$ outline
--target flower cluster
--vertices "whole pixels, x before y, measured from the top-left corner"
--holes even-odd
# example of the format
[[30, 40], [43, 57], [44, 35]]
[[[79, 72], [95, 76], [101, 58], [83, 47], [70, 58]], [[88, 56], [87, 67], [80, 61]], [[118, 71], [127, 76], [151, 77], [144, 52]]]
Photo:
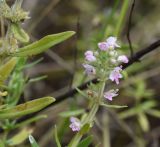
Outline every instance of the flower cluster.
[[[85, 55], [85, 62], [83, 65], [84, 69], [87, 76], [95, 76], [102, 80], [106, 80], [108, 79], [114, 82], [118, 85], [120, 83], [120, 79], [123, 77], [121, 73], [122, 73], [122, 66], [119, 65], [122, 63], [128, 63], [129, 61], [127, 57], [128, 56], [122, 55], [118, 52], [116, 48], [120, 48], [120, 45], [118, 45], [117, 40], [117, 39], [118, 38], [110, 36], [112, 37], [108, 37], [105, 42], [102, 42], [98, 43], [98, 47], [99, 49], [95, 51], [89, 50], [86, 51], [84, 55]], [[114, 96], [115, 98], [118, 94], [119, 89], [113, 90], [115, 89], [112, 89], [104, 93], [104, 98], [105, 98], [110, 101], [114, 100], [113, 99]], [[70, 127], [71, 127], [73, 131], [79, 131], [80, 129], [80, 122], [77, 118], [73, 118], [73, 117], [70, 119], [71, 123]]]
[[117, 39], [116, 37], [110, 37], [106, 39], [106, 42], [102, 42], [98, 43], [98, 47], [103, 51], [106, 51], [110, 49], [115, 49], [117, 47], [121, 47], [116, 43]]
[[[102, 75], [98, 73], [101, 72], [102, 72], [106, 74], [106, 79], [108, 76], [108, 80], [109, 79], [117, 84], [119, 84], [119, 80], [123, 77], [121, 73], [122, 71], [122, 66], [119, 66], [120, 63], [128, 63], [129, 61], [126, 55], [120, 55], [116, 48], [120, 48], [120, 46], [117, 42], [117, 38], [112, 36], [110, 37], [108, 37], [105, 42], [102, 42], [98, 43], [98, 46], [99, 50], [94, 52], [90, 50], [86, 51], [84, 55], [85, 55], [85, 57], [86, 63], [82, 64], [85, 69], [85, 73], [89, 76]], [[104, 96], [105, 98], [111, 101], [113, 97], [117, 96], [117, 90], [113, 90], [113, 89], [105, 93]]]

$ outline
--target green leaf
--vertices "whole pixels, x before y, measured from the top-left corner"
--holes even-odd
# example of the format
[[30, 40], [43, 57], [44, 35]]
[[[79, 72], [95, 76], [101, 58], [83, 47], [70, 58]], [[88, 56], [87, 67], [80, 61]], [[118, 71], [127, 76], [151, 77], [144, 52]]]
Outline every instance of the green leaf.
[[85, 134], [89, 131], [90, 127], [90, 123], [89, 125], [88, 123], [84, 125], [79, 132], [82, 136], [83, 135]]
[[15, 118], [23, 116], [31, 113], [36, 112], [42, 109], [55, 101], [55, 99], [51, 97], [45, 97], [41, 98], [27, 102], [26, 103], [15, 106], [14, 107], [1, 110], [0, 111], [0, 119], [7, 119], [12, 118], [16, 119]]
[[11, 25], [11, 30], [13, 34], [16, 39], [23, 43], [25, 43], [29, 42], [29, 37], [27, 33], [23, 30], [19, 24], [13, 23]]
[[150, 109], [146, 111], [146, 113], [155, 117], [160, 118], [160, 111], [158, 110]]
[[47, 115], [38, 115], [40, 116], [36, 116], [26, 120], [22, 122], [18, 123], [13, 126], [14, 130], [16, 128], [23, 127], [27, 125], [36, 121], [39, 121], [41, 119], [47, 118]]
[[30, 63], [25, 64], [23, 67], [23, 69], [30, 68], [36, 65], [42, 61], [43, 61], [43, 57], [40, 58]]
[[17, 58], [11, 58], [9, 61], [0, 67], [0, 85], [2, 85], [9, 76], [12, 71], [14, 68], [17, 62]]
[[77, 110], [73, 110], [62, 112], [59, 114], [61, 117], [65, 117], [76, 116], [84, 113], [86, 111], [84, 109], [81, 109]]
[[55, 124], [55, 128], [54, 133], [55, 139], [57, 146], [57, 147], [61, 147], [61, 145], [58, 137], [57, 128]]
[[87, 137], [80, 142], [77, 147], [87, 147], [91, 144], [92, 140], [93, 137], [91, 136], [89, 136]]
[[101, 106], [103, 106], [107, 108], [124, 108], [129, 107], [127, 106], [123, 105], [125, 106], [115, 105], [107, 105], [109, 104], [102, 103]]
[[13, 56], [30, 56], [38, 54], [43, 52], [49, 48], [69, 38], [75, 34], [75, 32], [73, 31], [65, 31], [67, 32], [57, 33], [59, 34], [48, 35], [38, 41], [35, 42], [24, 47], [18, 49], [20, 50], [16, 52], [11, 54]]
[[58, 123], [58, 136], [60, 141], [63, 139], [64, 135], [68, 130], [69, 128], [67, 127], [71, 124], [70, 123], [68, 118], [62, 118]]
[[29, 79], [28, 83], [37, 82], [43, 80], [47, 78], [47, 75], [43, 75], [41, 76]]
[[140, 104], [137, 106], [130, 109], [126, 111], [121, 112], [118, 114], [121, 119], [124, 119], [132, 116], [137, 114], [141, 112], [144, 112], [153, 107], [156, 106], [156, 102], [154, 101], [148, 101], [146, 102], [145, 102], [141, 104]]
[[17, 134], [7, 141], [7, 143], [9, 146], [13, 146], [18, 145], [20, 144], [28, 138], [28, 135], [32, 133], [33, 131], [33, 130], [25, 128], [25, 129], [22, 130]]
[[39, 147], [39, 146], [36, 141], [32, 135], [29, 135], [29, 139], [31, 146], [32, 147]]
[[149, 122], [145, 114], [146, 113], [138, 113], [138, 120], [141, 127], [144, 132], [150, 131], [149, 130]]
[[83, 96], [85, 98], [89, 99], [86, 93], [79, 89], [80, 88], [75, 88], [79, 94]]

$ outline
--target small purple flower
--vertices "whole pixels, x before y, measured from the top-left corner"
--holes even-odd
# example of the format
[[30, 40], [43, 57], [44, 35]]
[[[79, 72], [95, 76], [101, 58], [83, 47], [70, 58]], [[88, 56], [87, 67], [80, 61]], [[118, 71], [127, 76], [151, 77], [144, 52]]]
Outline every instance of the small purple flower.
[[101, 49], [99, 50], [105, 51], [109, 49], [109, 45], [105, 42], [101, 42], [97, 44], [99, 45], [97, 46]]
[[94, 56], [89, 56], [91, 55], [85, 57], [86, 60], [91, 62], [96, 61], [96, 57]]
[[88, 64], [83, 64], [84, 69], [85, 67], [85, 72], [88, 76], [91, 75], [95, 75], [96, 73], [96, 71], [94, 67]]
[[85, 52], [85, 56], [92, 55], [93, 55], [93, 51], [88, 50], [88, 51]]
[[115, 67], [113, 71], [112, 70], [109, 76], [109, 78], [111, 81], [115, 81], [117, 85], [118, 83], [119, 85], [119, 79], [122, 78], [122, 74], [119, 72], [123, 70], [122, 69], [121, 67]]
[[104, 97], [109, 100], [112, 101], [112, 98], [117, 96], [118, 94], [116, 93], [120, 90], [116, 89], [117, 90], [111, 89], [113, 90], [110, 90], [104, 93]]
[[106, 41], [109, 47], [110, 48], [114, 49], [116, 47], [121, 47], [116, 43], [117, 39], [116, 37], [111, 37], [113, 36], [109, 37], [106, 39]]
[[92, 51], [86, 51], [85, 54], [85, 58], [86, 60], [91, 62], [96, 61], [96, 57], [94, 56]]
[[75, 117], [71, 117], [70, 120], [71, 123], [69, 127], [73, 130], [71, 131], [79, 131], [81, 128], [81, 124], [79, 119]]
[[120, 55], [117, 60], [120, 62], [127, 63], [130, 61], [128, 59], [127, 56], [124, 55]]

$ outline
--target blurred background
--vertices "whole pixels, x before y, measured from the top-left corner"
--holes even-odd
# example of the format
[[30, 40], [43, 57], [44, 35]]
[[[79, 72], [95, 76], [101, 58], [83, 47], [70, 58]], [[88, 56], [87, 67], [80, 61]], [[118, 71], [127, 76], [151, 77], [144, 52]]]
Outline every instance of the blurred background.
[[[116, 35], [122, 47], [122, 52], [126, 53], [129, 57], [130, 51], [126, 36], [127, 32], [129, 14], [133, 0], [124, 1], [126, 0], [24, 0], [23, 7], [25, 10], [30, 11], [30, 19], [22, 24], [31, 37], [31, 42], [40, 39], [46, 35], [71, 30], [76, 31], [76, 35], [73, 37], [38, 56], [29, 58], [30, 63], [43, 57], [43, 60], [38, 64], [33, 67], [26, 70], [25, 74], [31, 78], [33, 78], [47, 74], [47, 78], [43, 80], [29, 84], [26, 88], [24, 95], [24, 100], [33, 99], [44, 96], [50, 95], [56, 98], [73, 88], [83, 83], [88, 80], [85, 76], [82, 68], [82, 64], [84, 59], [83, 55], [86, 50], [92, 48], [96, 49], [98, 41], [104, 41], [107, 36], [112, 35]], [[117, 110], [113, 109], [107, 110], [100, 109], [97, 115], [97, 122], [91, 131], [93, 135], [93, 139], [91, 147], [95, 147], [98, 143], [102, 147], [105, 139], [105, 125], [109, 123], [109, 128], [111, 144], [112, 147], [160, 147], [160, 111], [159, 106], [160, 96], [160, 49], [157, 50], [147, 55], [139, 62], [127, 68], [128, 75], [126, 74], [125, 78], [119, 87], [120, 89], [120, 95], [111, 103], [113, 104], [128, 105], [128, 108]], [[69, 142], [74, 134], [68, 127], [69, 122], [68, 118], [64, 118], [58, 115], [58, 114], [71, 108], [84, 108], [87, 104], [84, 98], [78, 94], [73, 97], [68, 98], [64, 101], [53, 106], [41, 113], [48, 114], [48, 118], [31, 125], [34, 129], [33, 135], [39, 143], [41, 147], [56, 147], [53, 135], [53, 129], [55, 124], [57, 124], [60, 138], [62, 141], [64, 147]], [[130, 34], [133, 46], [135, 52], [147, 46], [160, 38], [160, 0], [136, 0], [132, 18]]]

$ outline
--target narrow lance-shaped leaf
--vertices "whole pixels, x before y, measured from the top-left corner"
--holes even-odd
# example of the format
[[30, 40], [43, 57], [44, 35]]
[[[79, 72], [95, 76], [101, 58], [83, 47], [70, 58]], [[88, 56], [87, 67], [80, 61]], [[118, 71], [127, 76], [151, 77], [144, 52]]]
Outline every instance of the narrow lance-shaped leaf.
[[33, 130], [25, 128], [17, 134], [7, 141], [7, 143], [9, 146], [13, 146], [18, 145], [22, 143], [24, 142], [22, 141], [24, 141], [29, 137], [27, 136], [33, 132]]
[[67, 132], [69, 128], [70, 127], [68, 127], [70, 123], [68, 119], [69, 118], [63, 118], [59, 121], [61, 122], [58, 122], [58, 130], [57, 128], [58, 132], [57, 130], [59, 139], [61, 141], [66, 131]]
[[32, 135], [29, 135], [29, 139], [31, 146], [32, 147], [39, 147], [39, 146], [36, 141]]
[[51, 47], [69, 38], [75, 34], [75, 32], [73, 31], [65, 31], [67, 32], [57, 33], [59, 34], [48, 35], [41, 39], [40, 40], [28, 45], [18, 49], [20, 50], [16, 52], [11, 54], [13, 56], [30, 56], [38, 54], [45, 51], [46, 50]]
[[147, 101], [149, 102], [145, 102], [135, 107], [125, 111], [121, 112], [117, 115], [119, 115], [119, 118], [124, 119], [132, 116], [137, 114], [141, 112], [144, 112], [153, 107], [156, 106], [156, 102], [152, 101]]
[[142, 130], [145, 132], [149, 131], [150, 125], [149, 127], [149, 122], [146, 115], [144, 114], [146, 113], [138, 113], [138, 120]]
[[153, 116], [154, 117], [160, 118], [160, 111], [155, 109], [150, 109], [146, 111], [146, 113]]
[[75, 116], [85, 113], [85, 110], [84, 109], [81, 109], [77, 110], [73, 110], [61, 112], [59, 115], [62, 117], [68, 117]]
[[11, 58], [9, 61], [0, 67], [0, 85], [3, 84], [3, 83], [9, 76], [16, 64], [17, 60], [17, 58]]
[[21, 128], [29, 124], [40, 120], [41, 119], [47, 118], [47, 115], [38, 115], [40, 116], [36, 116], [26, 120], [22, 122], [18, 123], [13, 126], [14, 129], [17, 128], [21, 127], [19, 128]]
[[89, 99], [87, 94], [78, 88], [76, 88], [77, 92], [83, 96], [85, 98]]
[[57, 147], [61, 147], [60, 141], [59, 140], [57, 131], [57, 127], [55, 126], [54, 134]]
[[123, 105], [124, 106], [118, 105], [110, 105], [103, 103], [100, 105], [107, 108], [125, 108], [129, 106]]
[[14, 119], [18, 117], [19, 117], [32, 113], [36, 112], [42, 109], [55, 101], [55, 99], [51, 97], [44, 97], [42, 98], [41, 98], [27, 102], [23, 104], [18, 105], [11, 108], [7, 108], [7, 109], [0, 110], [0, 119], [5, 119], [14, 118]]
[[77, 147], [87, 147], [91, 144], [92, 140], [93, 137], [91, 136], [89, 136], [87, 137], [80, 142]]

